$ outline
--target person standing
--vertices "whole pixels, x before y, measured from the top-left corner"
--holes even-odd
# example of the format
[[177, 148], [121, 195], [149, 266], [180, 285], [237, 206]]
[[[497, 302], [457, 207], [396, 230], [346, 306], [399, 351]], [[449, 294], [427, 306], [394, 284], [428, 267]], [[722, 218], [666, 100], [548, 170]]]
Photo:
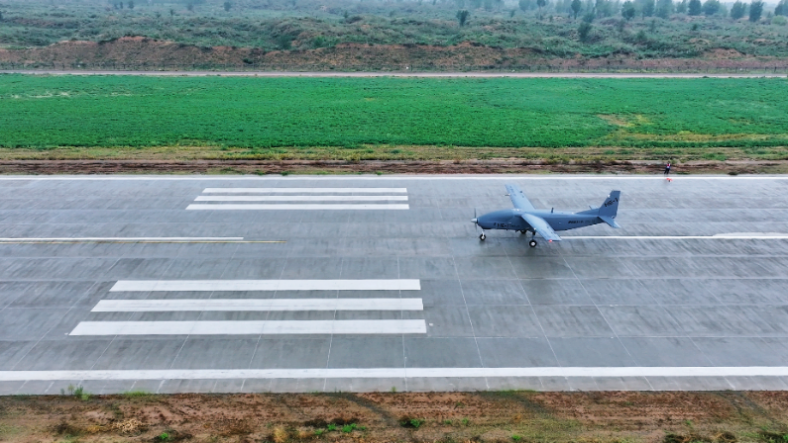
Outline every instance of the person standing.
[[665, 165], [664, 176], [666, 176], [666, 178], [669, 174], [671, 169], [671, 163], [669, 162]]

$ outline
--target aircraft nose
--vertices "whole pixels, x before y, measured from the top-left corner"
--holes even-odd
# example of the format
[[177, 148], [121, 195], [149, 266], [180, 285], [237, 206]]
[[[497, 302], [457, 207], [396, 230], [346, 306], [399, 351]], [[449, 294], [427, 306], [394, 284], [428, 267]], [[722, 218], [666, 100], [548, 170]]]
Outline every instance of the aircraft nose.
[[474, 218], [470, 221], [475, 224], [478, 223], [478, 219], [476, 218]]

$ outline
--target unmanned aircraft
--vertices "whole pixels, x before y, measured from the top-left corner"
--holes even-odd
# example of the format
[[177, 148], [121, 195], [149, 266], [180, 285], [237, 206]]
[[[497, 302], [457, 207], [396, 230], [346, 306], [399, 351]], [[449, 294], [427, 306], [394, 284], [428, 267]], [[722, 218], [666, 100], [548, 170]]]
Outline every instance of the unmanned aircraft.
[[612, 191], [603, 204], [599, 207], [576, 213], [536, 210], [519, 187], [515, 185], [505, 185], [515, 209], [500, 210], [477, 217], [471, 220], [477, 227], [483, 229], [479, 239], [483, 242], [486, 238], [485, 230], [497, 229], [504, 230], [514, 230], [524, 234], [532, 231], [532, 237], [529, 244], [532, 248], [538, 246], [534, 236], [538, 233], [550, 242], [562, 240], [555, 231], [569, 230], [601, 223], [605, 223], [616, 229], [621, 227], [615, 222], [620, 196], [620, 191]]

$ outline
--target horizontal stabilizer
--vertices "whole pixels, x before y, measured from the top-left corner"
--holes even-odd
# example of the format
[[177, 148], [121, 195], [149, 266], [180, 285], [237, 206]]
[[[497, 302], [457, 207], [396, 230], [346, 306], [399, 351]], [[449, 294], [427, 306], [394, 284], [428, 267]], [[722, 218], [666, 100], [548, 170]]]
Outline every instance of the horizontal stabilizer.
[[521, 214], [520, 216], [538, 233], [544, 238], [549, 241], [560, 241], [561, 239], [556, 233], [550, 225], [542, 218], [532, 214]]
[[617, 229], [621, 228], [620, 227], [614, 219], [608, 216], [599, 216], [599, 218], [613, 228]]

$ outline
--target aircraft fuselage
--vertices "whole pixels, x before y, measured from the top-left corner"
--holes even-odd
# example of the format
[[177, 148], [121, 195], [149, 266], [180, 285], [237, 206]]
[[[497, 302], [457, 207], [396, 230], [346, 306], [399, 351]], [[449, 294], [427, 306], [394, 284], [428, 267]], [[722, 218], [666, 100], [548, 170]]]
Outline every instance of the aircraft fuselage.
[[535, 215], [543, 219], [556, 231], [563, 231], [598, 224], [604, 222], [595, 214], [591, 214], [544, 211], [540, 210], [532, 211], [526, 211], [519, 209], [507, 209], [488, 213], [478, 217], [478, 224], [482, 229], [487, 230], [499, 229], [502, 230], [535, 231], [519, 214], [527, 213]]

